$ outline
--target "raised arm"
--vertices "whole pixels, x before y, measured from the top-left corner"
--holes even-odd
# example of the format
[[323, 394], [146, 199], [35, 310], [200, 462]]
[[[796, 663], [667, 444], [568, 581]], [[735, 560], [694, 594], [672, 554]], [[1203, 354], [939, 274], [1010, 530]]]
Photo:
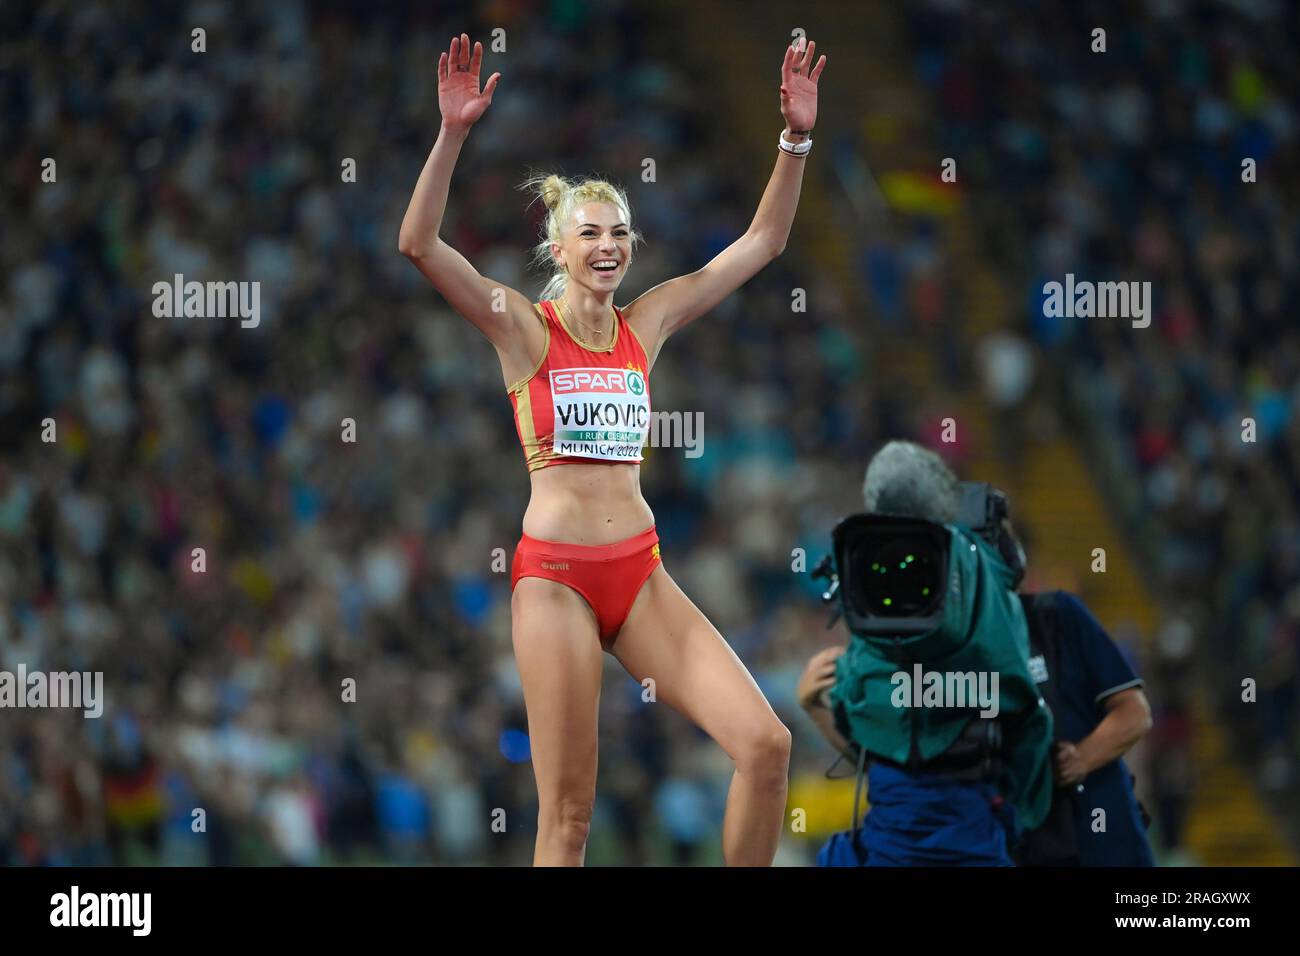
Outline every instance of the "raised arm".
[[472, 58], [467, 34], [451, 40], [450, 51], [441, 55], [438, 64], [438, 92], [442, 123], [439, 135], [420, 175], [401, 226], [398, 250], [412, 261], [459, 314], [472, 323], [499, 348], [510, 348], [521, 318], [531, 314], [531, 303], [524, 295], [480, 274], [461, 254], [442, 240], [439, 234], [446, 207], [451, 175], [470, 129], [490, 105], [500, 74], [495, 72], [479, 92], [479, 73], [483, 55], [482, 43], [474, 43]]
[[[784, 250], [796, 212], [806, 159], [778, 149], [776, 165], [749, 229], [699, 271], [663, 282], [644, 293], [627, 307], [628, 318], [644, 341], [651, 343], [651, 361], [666, 337], [715, 307], [724, 298], [736, 290]], [[817, 83], [827, 61], [824, 55], [814, 64], [815, 42], [804, 43], [801, 37], [797, 46], [787, 47], [781, 69], [780, 108], [787, 125], [783, 135], [787, 143], [798, 144], [808, 139], [817, 117]]]

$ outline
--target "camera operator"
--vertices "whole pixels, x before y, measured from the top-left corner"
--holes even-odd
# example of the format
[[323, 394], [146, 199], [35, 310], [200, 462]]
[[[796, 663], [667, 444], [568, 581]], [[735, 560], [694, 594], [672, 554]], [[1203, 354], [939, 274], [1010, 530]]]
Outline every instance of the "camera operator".
[[[868, 466], [864, 486], [867, 515], [850, 516], [836, 528], [836, 584], [852, 634], [847, 647], [826, 649], [811, 659], [799, 683], [799, 700], [824, 735], [843, 756], [866, 768], [871, 808], [860, 831], [848, 837], [852, 862], [837, 834], [818, 855], [819, 865], [1013, 865], [1009, 851], [1019, 827], [1038, 827], [1051, 803], [1052, 718], [1030, 673], [1027, 625], [997, 523], [980, 522], [980, 531], [959, 522], [963, 494], [954, 475], [937, 455], [913, 443], [895, 441], [880, 450]], [[953, 689], [962, 677], [988, 677], [993, 692], [981, 691], [980, 705], [938, 694], [934, 700], [909, 696], [909, 674], [924, 676], [928, 694], [936, 677]]]
[[[1122, 758], [1151, 727], [1151, 710], [1139, 678], [1094, 616], [1076, 596], [1059, 591], [1020, 595], [1029, 625], [1032, 673], [1053, 714], [1057, 739], [1053, 749], [1057, 786], [1049, 816], [1039, 828], [1025, 834], [1013, 855], [1019, 866], [1154, 866], [1154, 860], [1145, 832], [1145, 814], [1133, 791], [1132, 777]], [[1017, 540], [1009, 519], [1004, 519], [1004, 530], [1012, 541]]]

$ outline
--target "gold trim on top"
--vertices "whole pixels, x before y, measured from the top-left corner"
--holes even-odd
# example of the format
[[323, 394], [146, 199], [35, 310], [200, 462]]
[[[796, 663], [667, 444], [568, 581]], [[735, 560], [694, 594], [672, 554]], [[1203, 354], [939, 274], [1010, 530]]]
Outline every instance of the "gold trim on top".
[[527, 461], [531, 461], [536, 453], [539, 443], [536, 433], [531, 400], [531, 390], [521, 388], [515, 396], [515, 408], [517, 423], [521, 441]]
[[598, 348], [593, 348], [585, 344], [576, 336], [564, 317], [564, 310], [555, 307], [556, 300], [547, 300], [552, 302], [553, 310], [559, 318], [561, 325], [574, 343], [584, 350], [595, 353], [606, 353], [613, 352], [617, 345], [619, 334], [619, 323], [615, 313], [614, 336], [612, 342], [608, 347]]
[[650, 351], [647, 347], [639, 334], [628, 320], [623, 316], [622, 312], [615, 307], [617, 315], [627, 326], [630, 332], [634, 337], [642, 349], [645, 356], [646, 364], [646, 375], [648, 376], [650, 372], [650, 367], [653, 361], [653, 357]]
[[553, 451], [553, 438], [551, 451], [543, 451], [533, 456], [528, 465], [528, 470], [530, 473], [550, 466], [558, 462], [563, 463], [564, 457]]
[[507, 395], [513, 394], [516, 390], [521, 388], [532, 380], [546, 360], [549, 353], [550, 337], [550, 324], [542, 313], [538, 305], [534, 304], [532, 307], [542, 323], [545, 335], [544, 346], [540, 357], [531, 372], [507, 389]]

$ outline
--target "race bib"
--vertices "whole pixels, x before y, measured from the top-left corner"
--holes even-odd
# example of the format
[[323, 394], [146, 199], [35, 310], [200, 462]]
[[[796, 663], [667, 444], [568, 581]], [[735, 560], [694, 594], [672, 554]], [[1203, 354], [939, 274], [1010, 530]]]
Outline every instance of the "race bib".
[[641, 449], [647, 438], [650, 425], [650, 404], [646, 379], [643, 373], [630, 369], [598, 368], [567, 368], [550, 371], [551, 393], [554, 405], [554, 452], [559, 455], [582, 457], [609, 461], [638, 462], [642, 460]]

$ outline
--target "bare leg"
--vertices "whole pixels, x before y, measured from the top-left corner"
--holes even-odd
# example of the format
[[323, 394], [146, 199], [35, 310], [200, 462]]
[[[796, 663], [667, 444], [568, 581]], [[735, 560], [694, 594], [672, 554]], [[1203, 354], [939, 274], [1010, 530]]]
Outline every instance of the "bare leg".
[[545, 579], [521, 577], [512, 594], [512, 637], [527, 710], [530, 744], [539, 800], [538, 830], [534, 859], [534, 866], [582, 866], [594, 806], [597, 765], [597, 722], [603, 660], [593, 612], [580, 595], [568, 587]]
[[654, 678], [657, 697], [696, 723], [725, 750], [736, 766], [728, 794], [723, 830], [723, 858], [729, 866], [770, 866], [784, 825], [791, 737], [738, 657], [700, 610], [687, 597], [660, 564], [645, 583], [611, 651], [635, 679]]

